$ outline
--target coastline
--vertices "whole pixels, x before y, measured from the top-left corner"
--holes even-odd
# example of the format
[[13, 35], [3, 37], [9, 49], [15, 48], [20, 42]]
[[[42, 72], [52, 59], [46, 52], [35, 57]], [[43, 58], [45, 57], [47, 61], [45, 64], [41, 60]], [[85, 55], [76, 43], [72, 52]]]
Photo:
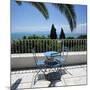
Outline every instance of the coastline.
[[[44, 33], [40, 32], [32, 32], [34, 33], [28, 32], [11, 32], [11, 39], [14, 40], [22, 39], [24, 35], [25, 36], [34, 36], [32, 35], [41, 36], [48, 37], [49, 33], [50, 32], [42, 32]], [[84, 33], [66, 33], [66, 35], [65, 33], [66, 37], [72, 37], [76, 38], [81, 35], [88, 35]], [[58, 34], [57, 34], [58, 36], [60, 35]]]

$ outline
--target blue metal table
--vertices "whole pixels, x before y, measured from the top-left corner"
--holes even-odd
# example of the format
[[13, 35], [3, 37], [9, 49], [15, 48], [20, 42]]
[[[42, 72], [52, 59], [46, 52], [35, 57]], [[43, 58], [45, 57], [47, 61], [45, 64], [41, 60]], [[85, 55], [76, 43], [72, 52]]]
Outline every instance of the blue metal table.
[[61, 56], [61, 54], [55, 51], [47, 51], [49, 52], [45, 52], [44, 54], [46, 57], [46, 61], [45, 62], [46, 66], [51, 67], [56, 67], [60, 66], [64, 64], [64, 58], [65, 57]]
[[48, 51], [43, 54], [47, 57], [51, 57], [53, 53], [54, 54], [60, 54], [58, 52], [54, 51]]

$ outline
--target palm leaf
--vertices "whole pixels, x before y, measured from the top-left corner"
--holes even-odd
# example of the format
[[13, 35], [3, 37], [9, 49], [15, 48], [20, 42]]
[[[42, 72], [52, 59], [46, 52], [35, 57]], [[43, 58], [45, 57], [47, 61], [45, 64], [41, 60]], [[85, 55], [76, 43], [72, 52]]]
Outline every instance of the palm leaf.
[[17, 4], [20, 5], [23, 3], [20, 1], [16, 1]]
[[58, 8], [60, 12], [64, 14], [67, 19], [68, 20], [71, 31], [73, 31], [74, 28], [76, 28], [76, 16], [73, 5], [61, 4], [52, 4], [57, 8]]
[[[73, 29], [76, 28], [76, 16], [75, 12], [74, 7], [73, 5], [65, 4], [57, 4], [53, 3], [52, 5], [53, 5], [57, 8], [58, 8], [60, 12], [64, 14], [69, 24], [71, 31], [75, 30]], [[26, 3], [30, 3], [31, 4], [39, 10], [47, 20], [48, 16], [49, 17], [48, 11], [45, 5], [43, 4], [45, 3], [37, 2], [28, 2], [30, 1], [26, 2]], [[16, 0], [17, 4], [21, 5], [23, 3], [21, 1], [17, 1]]]
[[32, 5], [38, 9], [43, 15], [46, 19], [50, 17], [49, 16], [48, 11], [46, 7], [43, 3], [37, 2], [33, 3], [35, 2], [32, 2]]
[[[43, 3], [39, 2], [28, 2], [30, 1], [26, 2], [26, 3], [30, 3], [31, 4], [39, 10], [46, 19], [50, 17], [49, 16], [48, 11], [46, 7]], [[16, 1], [17, 4], [20, 5], [23, 3], [20, 1]]]

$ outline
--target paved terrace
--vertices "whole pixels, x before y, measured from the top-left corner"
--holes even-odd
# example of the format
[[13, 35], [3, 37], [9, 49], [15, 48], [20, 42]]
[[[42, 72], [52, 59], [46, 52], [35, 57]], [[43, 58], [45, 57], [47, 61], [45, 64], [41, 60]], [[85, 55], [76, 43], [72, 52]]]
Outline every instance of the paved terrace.
[[[85, 65], [77, 65], [64, 67], [66, 68], [66, 71], [63, 67], [62, 70], [62, 74], [60, 74], [61, 78], [58, 79], [60, 80], [56, 80], [51, 86], [51, 82], [49, 81], [41, 80], [41, 83], [38, 84], [34, 86], [33, 83], [34, 78], [36, 74], [36, 71], [38, 71], [38, 69], [34, 70], [28, 70], [30, 69], [26, 70], [12, 71], [11, 74], [11, 86], [14, 88], [11, 90], [21, 90], [39, 87], [44, 87], [57, 86], [63, 86], [78, 85], [86, 85], [87, 83], [87, 67], [86, 63]], [[47, 75], [53, 71], [54, 73], [54, 69], [47, 69], [46, 73]], [[57, 77], [56, 75], [53, 77]], [[47, 85], [48, 83], [48, 86]]]

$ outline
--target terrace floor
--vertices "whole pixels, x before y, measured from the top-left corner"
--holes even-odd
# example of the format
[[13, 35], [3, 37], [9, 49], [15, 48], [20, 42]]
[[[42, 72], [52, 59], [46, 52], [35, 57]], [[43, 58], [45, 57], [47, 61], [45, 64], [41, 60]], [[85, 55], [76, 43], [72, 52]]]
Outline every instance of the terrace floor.
[[[86, 85], [87, 83], [87, 65], [85, 64], [86, 65], [81, 65], [67, 66], [66, 67], [61, 69], [62, 71], [62, 75], [61, 73], [59, 77], [61, 77], [60, 79], [55, 81], [52, 85], [48, 81], [46, 82], [44, 83], [47, 84], [47, 83], [50, 84], [49, 86], [50, 88], [50, 85], [52, 86], [51, 87], [56, 86], [63, 86], [78, 85]], [[36, 74], [36, 71], [38, 71], [38, 69], [33, 70], [29, 69], [31, 70], [26, 70], [12, 71], [11, 74], [11, 86], [13, 89], [11, 90], [20, 90], [24, 89], [23, 90], [32, 88], [36, 88], [33, 86], [33, 81]], [[54, 69], [53, 68], [51, 69], [47, 69], [46, 74], [47, 75], [53, 71], [54, 73]], [[42, 83], [36, 86], [37, 87], [48, 87], [46, 86], [45, 86], [43, 82], [43, 85], [41, 85]], [[53, 77], [57, 77], [56, 75]]]

